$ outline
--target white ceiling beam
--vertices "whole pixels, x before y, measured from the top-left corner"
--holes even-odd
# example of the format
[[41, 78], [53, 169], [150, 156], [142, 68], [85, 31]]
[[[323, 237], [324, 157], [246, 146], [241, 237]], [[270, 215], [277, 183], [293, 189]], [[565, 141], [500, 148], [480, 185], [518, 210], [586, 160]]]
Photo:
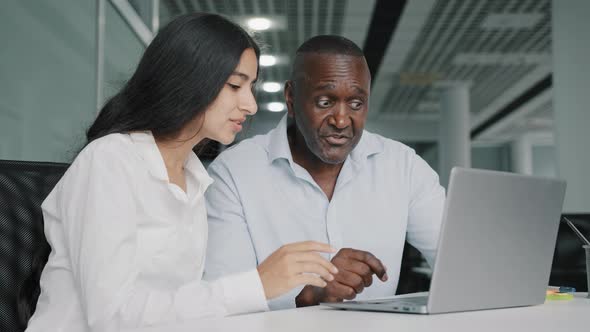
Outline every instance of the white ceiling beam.
[[342, 35], [357, 44], [361, 48], [363, 47], [368, 31], [376, 1], [374, 0], [366, 0], [362, 1], [347, 1], [343, 16]]
[[[509, 74], [510, 71], [514, 70], [514, 66], [504, 66], [502, 69], [496, 70], [490, 75], [486, 79], [484, 82], [480, 82], [476, 87], [477, 90], [472, 90], [472, 94], [476, 99], [482, 94], [488, 93], [489, 90], [494, 88], [497, 81], [504, 80], [505, 75]], [[521, 49], [525, 52], [527, 52], [533, 48], [535, 41], [544, 39], [542, 37], [544, 30], [540, 29], [535, 31], [532, 37], [521, 45]], [[511, 37], [502, 39], [504, 44], [511, 40], [516, 35], [517, 31], [514, 31], [510, 33]], [[546, 72], [545, 76], [551, 72], [550, 64], [543, 67], [540, 72]], [[526, 76], [522, 80], [531, 87], [537, 82], [535, 81], [531, 82], [527, 81]], [[483, 35], [476, 43], [483, 43], [488, 37]], [[493, 103], [498, 102], [502, 95], [494, 99]], [[510, 102], [517, 96], [512, 96], [508, 102]], [[487, 109], [490, 107], [495, 107], [491, 104], [485, 108]], [[519, 95], [529, 87], [524, 86], [524, 89]], [[535, 74], [532, 72], [532, 78], [535, 78]], [[523, 88], [522, 86], [515, 89], [519, 90]], [[489, 30], [486, 34], [493, 34]], [[476, 110], [477, 115], [482, 114]], [[538, 82], [543, 77], [537, 79]], [[504, 90], [507, 91], [511, 88]]]
[[[451, 53], [456, 52], [457, 46], [467, 32], [469, 27], [474, 23], [478, 16], [469, 13], [476, 13], [480, 12], [485, 3], [484, 1], [479, 1], [474, 8], [470, 8], [471, 3], [467, 2], [464, 2], [460, 13], [455, 13], [455, 18], [451, 21], [454, 26], [453, 28], [447, 27], [448, 34], [453, 33], [452, 39], [441, 47], [440, 51], [438, 51], [433, 48], [433, 54], [435, 55], [431, 60], [432, 62], [425, 71], [438, 73], [437, 71], [441, 69], [442, 63]], [[439, 42], [444, 40], [447, 38], [441, 36]], [[461, 25], [461, 30], [455, 27]], [[453, 76], [448, 76], [444, 79], [449, 79]], [[457, 79], [455, 76], [451, 79]]]
[[[479, 136], [482, 139], [498, 137], [501, 132], [505, 131], [511, 127], [517, 125], [531, 115], [546, 103], [551, 102], [553, 94], [551, 88], [543, 92], [505, 117], [482, 132]], [[522, 132], [518, 133], [522, 135]]]
[[151, 30], [154, 36], [157, 34], [160, 26], [160, 0], [152, 0], [151, 5]]
[[548, 66], [540, 66], [539, 68], [533, 71], [503, 93], [485, 108], [474, 115], [471, 120], [471, 126], [472, 130], [476, 128], [485, 122], [522, 94], [551, 73], [551, 68]]
[[[436, 0], [422, 0], [420, 1], [408, 1], [405, 6], [399, 22], [394, 32], [393, 38], [390, 42], [384, 55], [383, 60], [376, 77], [372, 78], [371, 95], [371, 102], [374, 106], [373, 109], [372, 118], [377, 116], [391, 86], [394, 73], [399, 71], [407, 56], [413, 47], [429, 16], [435, 4]], [[357, 5], [362, 4], [362, 1], [356, 2]]]
[[111, 3], [117, 11], [121, 16], [124, 21], [129, 25], [131, 29], [136, 35], [143, 44], [147, 47], [151, 42], [154, 36], [152, 32], [144, 22], [135, 10], [130, 4], [128, 0], [110, 0]]
[[[418, 51], [403, 69], [409, 73], [410, 75], [415, 73], [422, 74], [423, 66], [432, 55], [433, 54], [437, 54], [432, 50], [431, 45], [436, 45], [438, 38], [438, 34], [433, 31], [444, 31], [444, 26], [450, 17], [454, 14], [452, 10], [454, 7], [455, 0], [444, 1], [445, 5], [444, 10], [437, 16], [433, 19], [433, 27], [430, 33], [426, 35], [426, 40], [422, 41], [422, 44], [418, 47]], [[407, 105], [411, 105], [415, 96], [419, 93], [417, 89], [403, 89], [396, 89], [400, 92], [396, 95], [398, 101], [396, 107], [398, 111], [407, 112], [413, 111]], [[380, 106], [384, 107], [390, 106], [383, 103]], [[426, 20], [431, 16], [427, 15]], [[425, 45], [430, 45], [427, 47], [422, 47]], [[402, 63], [405, 63], [405, 57]], [[379, 70], [382, 71], [383, 67]]]

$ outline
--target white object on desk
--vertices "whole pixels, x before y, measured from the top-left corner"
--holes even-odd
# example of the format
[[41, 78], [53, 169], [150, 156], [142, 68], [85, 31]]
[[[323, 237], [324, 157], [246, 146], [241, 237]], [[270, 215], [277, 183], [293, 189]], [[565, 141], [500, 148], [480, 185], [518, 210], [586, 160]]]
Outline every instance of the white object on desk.
[[230, 331], [282, 331], [319, 332], [336, 331], [340, 332], [383, 331], [402, 331], [406, 332], [421, 331], [447, 331], [451, 332], [474, 331], [532, 331], [536, 332], [577, 331], [588, 331], [590, 327], [590, 299], [586, 298], [586, 293], [576, 293], [574, 299], [569, 301], [546, 301], [544, 305], [501, 309], [430, 315], [420, 315], [336, 310], [322, 307], [311, 307], [204, 320], [189, 322], [180, 325], [130, 330], [126, 332], [175, 332]]

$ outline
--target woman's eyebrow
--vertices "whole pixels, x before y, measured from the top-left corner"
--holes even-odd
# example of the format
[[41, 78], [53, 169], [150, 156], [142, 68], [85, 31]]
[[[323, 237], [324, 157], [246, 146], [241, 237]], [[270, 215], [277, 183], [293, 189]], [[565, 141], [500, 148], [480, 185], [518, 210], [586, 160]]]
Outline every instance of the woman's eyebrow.
[[247, 74], [236, 71], [235, 71], [230, 75], [234, 76], [238, 76], [242, 79], [247, 81], [248, 79], [249, 81], [249, 76]]

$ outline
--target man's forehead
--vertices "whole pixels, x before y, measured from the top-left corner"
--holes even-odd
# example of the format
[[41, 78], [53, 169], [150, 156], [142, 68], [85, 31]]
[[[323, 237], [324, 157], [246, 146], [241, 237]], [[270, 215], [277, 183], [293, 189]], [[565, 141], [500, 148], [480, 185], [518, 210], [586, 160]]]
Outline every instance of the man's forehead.
[[299, 79], [318, 81], [330, 80], [330, 73], [346, 72], [348, 75], [353, 74], [361, 80], [368, 76], [370, 81], [370, 73], [365, 58], [361, 56], [356, 56], [344, 54], [324, 53], [304, 53], [298, 55], [294, 64], [294, 78]]
[[366, 64], [365, 58], [362, 56], [358, 56], [339, 53], [309, 52], [298, 54], [296, 57], [300, 59], [301, 65], [305, 66], [337, 62], [344, 62], [353, 64]]

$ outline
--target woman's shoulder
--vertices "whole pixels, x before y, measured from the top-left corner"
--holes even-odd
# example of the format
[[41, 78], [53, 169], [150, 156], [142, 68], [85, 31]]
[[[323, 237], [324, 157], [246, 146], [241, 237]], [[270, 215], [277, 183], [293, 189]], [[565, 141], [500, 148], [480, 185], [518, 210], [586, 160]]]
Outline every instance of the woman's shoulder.
[[78, 155], [75, 159], [72, 165], [75, 168], [96, 168], [96, 166], [103, 168], [108, 168], [113, 170], [126, 168], [136, 160], [132, 142], [128, 134], [113, 133], [97, 139], [89, 143]]
[[133, 181], [137, 163], [132, 148], [128, 135], [122, 134], [110, 134], [93, 141], [84, 147], [74, 160], [56, 187], [48, 197], [44, 203], [45, 207], [49, 209], [52, 201], [58, 202], [62, 200], [67, 203], [69, 195], [83, 195], [83, 190], [88, 190], [93, 183], [101, 183], [102, 186], [116, 187], [122, 190], [126, 187], [117, 185]]
[[78, 158], [83, 157], [119, 156], [128, 155], [132, 150], [132, 142], [128, 134], [113, 133], [94, 140], [84, 147], [78, 156]]

